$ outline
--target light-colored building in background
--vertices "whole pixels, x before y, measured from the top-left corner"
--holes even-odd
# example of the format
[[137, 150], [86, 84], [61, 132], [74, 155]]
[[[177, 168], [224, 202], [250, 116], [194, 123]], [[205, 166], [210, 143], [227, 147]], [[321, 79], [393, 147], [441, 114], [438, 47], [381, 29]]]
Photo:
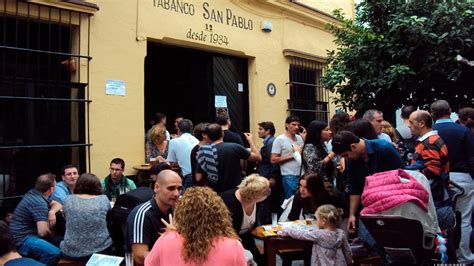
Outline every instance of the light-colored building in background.
[[[54, 37], [55, 42], [64, 42], [68, 37], [71, 41], [69, 52], [57, 52], [62, 66], [70, 72], [68, 77], [85, 86], [85, 93], [70, 92], [85, 102], [72, 103], [65, 108], [71, 129], [66, 134], [72, 143], [84, 143], [67, 151], [63, 162], [58, 162], [53, 168], [68, 162], [82, 166], [84, 171], [90, 171], [101, 177], [107, 175], [110, 160], [115, 157], [122, 157], [126, 163], [126, 174], [135, 174], [134, 166], [144, 163], [144, 137], [147, 118], [156, 111], [168, 115], [168, 129], [173, 132], [172, 121], [174, 116], [180, 114], [197, 123], [214, 119], [218, 105], [224, 99], [236, 131], [257, 132], [257, 123], [261, 121], [274, 121], [279, 135], [284, 129], [284, 119], [290, 113], [302, 116], [306, 123], [313, 119], [328, 119], [335, 111], [330, 94], [319, 86], [319, 79], [325, 64], [326, 51], [335, 48], [332, 34], [325, 29], [325, 23], [338, 23], [330, 14], [333, 9], [342, 8], [346, 14], [354, 16], [354, 1], [268, 0], [113, 0], [26, 1], [34, 4], [19, 4], [17, 13], [14, 1], [4, 0], [7, 4], [7, 13], [25, 20], [27, 26], [46, 21], [45, 27], [50, 24], [61, 24], [65, 34]], [[17, 30], [18, 34], [28, 34], [27, 27]], [[70, 54], [71, 61], [63, 59]], [[38, 32], [49, 32], [39, 28]]]

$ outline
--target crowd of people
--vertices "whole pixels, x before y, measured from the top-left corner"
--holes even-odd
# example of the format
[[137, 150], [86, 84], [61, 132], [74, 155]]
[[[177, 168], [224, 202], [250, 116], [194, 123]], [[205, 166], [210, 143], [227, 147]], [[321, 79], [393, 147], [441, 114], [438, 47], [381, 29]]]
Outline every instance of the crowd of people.
[[[450, 121], [451, 109], [445, 100], [433, 102], [429, 111], [419, 110], [412, 106], [403, 106], [401, 116], [403, 122], [397, 129], [383, 119], [383, 113], [378, 110], [368, 110], [356, 121], [343, 112], [336, 113], [329, 122], [313, 120], [305, 129], [297, 116], [288, 116], [285, 121], [285, 132], [275, 137], [275, 123], [268, 121], [258, 123], [258, 137], [263, 140], [263, 146], [258, 150], [251, 133], [238, 134], [230, 130], [231, 122], [227, 115], [219, 115], [214, 123], [200, 123], [194, 127], [191, 120], [181, 117], [175, 119], [176, 135], [171, 135], [166, 128], [166, 115], [155, 114], [154, 124], [145, 134], [145, 161], [152, 164], [149, 180], [137, 183], [124, 175], [125, 163], [121, 158], [114, 158], [109, 164], [110, 174], [101, 180], [95, 175], [88, 173], [79, 174], [77, 167], [68, 164], [62, 168], [62, 181], [56, 183], [55, 175], [45, 174], [38, 176], [34, 187], [23, 198], [15, 210], [9, 228], [1, 222], [2, 239], [0, 259], [6, 265], [17, 265], [21, 261], [38, 260], [37, 264], [55, 265], [61, 257], [73, 260], [86, 261], [93, 253], [116, 254], [115, 236], [110, 231], [111, 209], [121, 196], [136, 192], [137, 186], [147, 190], [152, 196], [131, 207], [122, 225], [125, 251], [131, 255], [136, 265], [214, 265], [218, 264], [243, 265], [252, 260], [262, 266], [266, 259], [260, 254], [251, 231], [258, 225], [269, 224], [273, 213], [278, 213], [280, 221], [304, 219], [305, 215], [314, 215], [320, 230], [309, 232], [286, 229], [279, 234], [313, 242], [312, 265], [346, 265], [352, 262], [348, 239], [350, 233], [357, 234], [378, 252], [383, 259], [391, 260], [378, 245], [359, 218], [364, 207], [369, 207], [363, 193], [367, 185], [366, 177], [392, 170], [402, 169], [418, 171], [427, 179], [437, 221], [434, 231], [442, 233], [455, 225], [454, 210], [461, 212], [461, 231], [459, 248], [454, 253], [459, 263], [474, 263], [474, 257], [470, 245], [474, 199], [474, 108], [465, 108], [459, 111], [459, 121]], [[451, 200], [449, 184], [450, 180], [463, 188], [464, 192], [454, 204]], [[65, 231], [56, 230], [61, 223]], [[248, 166], [257, 161], [255, 168]]]

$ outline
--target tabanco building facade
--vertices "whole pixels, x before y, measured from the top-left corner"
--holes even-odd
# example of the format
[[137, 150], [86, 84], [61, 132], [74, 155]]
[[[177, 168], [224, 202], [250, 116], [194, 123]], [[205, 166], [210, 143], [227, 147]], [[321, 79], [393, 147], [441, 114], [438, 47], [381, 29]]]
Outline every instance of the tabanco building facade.
[[108, 174], [108, 164], [113, 157], [122, 157], [126, 162], [126, 174], [136, 174], [132, 167], [144, 162], [144, 134], [149, 116], [156, 112], [167, 114], [169, 130], [173, 132], [172, 123], [173, 117], [178, 114], [190, 119], [195, 123], [214, 120], [216, 112], [229, 112], [235, 131], [256, 133], [258, 121], [273, 121], [277, 127], [277, 134], [284, 130], [284, 119], [290, 113], [298, 115], [307, 123], [314, 119], [327, 120], [334, 112], [330, 94], [318, 85], [325, 62], [326, 50], [334, 49], [333, 37], [325, 28], [326, 23], [338, 23], [330, 14], [335, 8], [341, 8], [350, 16], [354, 16], [354, 0], [154, 0], [24, 1], [0, 0], [0, 77], [0, 168], [1, 196], [23, 194], [39, 174], [48, 171], [58, 173], [62, 165], [70, 163], [80, 166], [80, 172], [89, 171], [101, 177]]

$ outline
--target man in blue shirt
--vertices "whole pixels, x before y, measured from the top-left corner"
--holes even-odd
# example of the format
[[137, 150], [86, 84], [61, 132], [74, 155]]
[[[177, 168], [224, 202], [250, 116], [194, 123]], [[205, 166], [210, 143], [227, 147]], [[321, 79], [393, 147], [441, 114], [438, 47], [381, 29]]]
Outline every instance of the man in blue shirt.
[[62, 169], [62, 179], [63, 181], [58, 182], [56, 185], [54, 193], [51, 195], [50, 199], [58, 202], [62, 204], [66, 196], [73, 194], [77, 180], [79, 177], [78, 171], [76, 167], [72, 165], [65, 165]]
[[[365, 177], [375, 173], [404, 168], [403, 162], [399, 154], [390, 142], [382, 139], [367, 140], [361, 139], [349, 131], [340, 131], [334, 136], [332, 141], [333, 151], [336, 155], [339, 155], [345, 159], [348, 188], [348, 192], [350, 196], [350, 205], [349, 218], [347, 227], [349, 232], [355, 233], [356, 217], [361, 209], [359, 207], [365, 183]], [[384, 261], [390, 262], [390, 257], [386, 255], [384, 249], [377, 244], [362, 222], [359, 222], [358, 232], [359, 236], [378, 252]]]
[[462, 219], [461, 224], [461, 239], [459, 248], [455, 251], [459, 263], [469, 264], [474, 263], [474, 255], [470, 248], [470, 238], [472, 230], [472, 207], [474, 204], [474, 181], [472, 178], [474, 175], [474, 139], [469, 129], [461, 125], [455, 123], [450, 119], [451, 109], [448, 103], [444, 100], [438, 100], [431, 105], [431, 114], [436, 121], [433, 129], [438, 131], [439, 136], [443, 139], [448, 149], [448, 154], [450, 169], [449, 178], [460, 186], [464, 188], [464, 194], [457, 199], [455, 208], [461, 212]]
[[350, 198], [350, 209], [348, 227], [348, 232], [355, 232], [356, 216], [358, 212], [362, 193], [364, 188], [365, 181], [365, 177], [375, 173], [403, 168], [405, 167], [400, 156], [391, 143], [381, 139], [367, 140], [361, 139], [349, 131], [339, 131], [334, 137], [332, 141], [333, 149], [334, 153], [346, 159], [346, 170], [348, 178], [348, 186]]

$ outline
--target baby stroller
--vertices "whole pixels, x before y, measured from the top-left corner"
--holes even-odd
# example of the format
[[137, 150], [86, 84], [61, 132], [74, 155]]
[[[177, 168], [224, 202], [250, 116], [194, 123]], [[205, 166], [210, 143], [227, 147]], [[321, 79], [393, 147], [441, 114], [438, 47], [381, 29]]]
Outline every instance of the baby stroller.
[[[367, 210], [362, 210], [360, 219], [364, 224], [375, 240], [393, 260], [394, 264], [407, 265], [427, 265], [435, 262], [439, 262], [439, 255], [435, 254], [435, 240], [440, 229], [429, 183], [425, 176], [417, 171], [401, 170], [396, 170], [376, 174], [366, 178], [366, 186], [369, 190], [364, 189], [364, 193], [362, 199], [364, 206], [368, 206], [367, 200], [371, 198], [374, 186], [368, 183], [373, 182], [383, 184], [387, 183], [387, 176], [391, 176], [393, 180], [400, 180], [400, 185], [396, 184], [393, 188], [397, 188], [396, 191], [384, 193], [385, 198], [376, 203], [383, 208]], [[412, 198], [394, 207], [389, 204], [384, 205], [384, 202], [389, 202], [391, 192], [395, 195], [394, 199], [401, 195], [405, 196], [408, 194], [413, 193]], [[406, 190], [407, 184], [418, 189], [421, 195], [415, 195], [419, 192], [407, 192], [413, 190]], [[381, 188], [377, 188], [375, 194], [385, 190]]]

